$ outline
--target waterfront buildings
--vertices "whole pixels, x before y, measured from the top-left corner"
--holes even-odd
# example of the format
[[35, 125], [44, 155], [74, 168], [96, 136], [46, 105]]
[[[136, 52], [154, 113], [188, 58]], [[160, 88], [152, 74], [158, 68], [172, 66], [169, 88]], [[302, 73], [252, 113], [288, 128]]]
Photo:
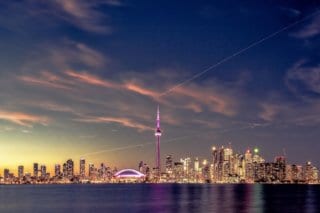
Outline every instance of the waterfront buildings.
[[[248, 150], [243, 154], [237, 153], [230, 147], [213, 147], [211, 150], [212, 160], [187, 157], [181, 158], [177, 161], [172, 154], [166, 156], [165, 161], [165, 171], [161, 173], [159, 179], [155, 179], [156, 173], [151, 173], [149, 166], [141, 160], [138, 164], [137, 173], [134, 171], [128, 175], [140, 174], [139, 179], [131, 178], [127, 178], [123, 179], [124, 176], [114, 176], [119, 170], [108, 167], [105, 163], [101, 163], [97, 169], [91, 162], [88, 166], [88, 175], [84, 172], [86, 164], [84, 159], [80, 159], [79, 173], [75, 173], [73, 159], [68, 159], [63, 165], [63, 170], [61, 173], [61, 164], [54, 164], [54, 175], [51, 177], [46, 165], [42, 164], [39, 169], [40, 175], [38, 175], [38, 164], [34, 162], [33, 169], [33, 175], [26, 173], [23, 165], [18, 165], [17, 178], [7, 167], [3, 171], [3, 176], [0, 180], [0, 183], [12, 184], [31, 183], [94, 183], [106, 183], [127, 182], [132, 179], [138, 182], [154, 182], [183, 183], [284, 183], [294, 183], [315, 184], [319, 183], [319, 170], [308, 160], [304, 165], [290, 164], [284, 156], [276, 156], [272, 162], [265, 161], [257, 150], [254, 151]], [[123, 175], [126, 173], [118, 173]]]

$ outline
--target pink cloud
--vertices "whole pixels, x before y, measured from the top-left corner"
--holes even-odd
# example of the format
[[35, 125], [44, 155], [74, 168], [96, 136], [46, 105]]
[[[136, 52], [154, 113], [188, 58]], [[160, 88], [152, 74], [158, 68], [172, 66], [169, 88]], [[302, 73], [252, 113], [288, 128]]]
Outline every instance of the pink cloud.
[[276, 115], [280, 112], [281, 108], [277, 105], [273, 104], [266, 104], [266, 103], [261, 105], [262, 107], [262, 111], [259, 116], [261, 118], [265, 120], [266, 121], [271, 121], [275, 119]]
[[39, 77], [31, 76], [19, 76], [18, 79], [28, 84], [41, 86], [55, 88], [69, 90], [72, 88], [66, 84], [71, 82], [67, 82], [59, 77], [60, 76], [55, 75], [52, 73], [45, 71], [43, 72], [41, 72]]
[[218, 94], [218, 92], [211, 88], [200, 87], [193, 85], [194, 86], [182, 87], [177, 87], [174, 93], [187, 97], [191, 98], [195, 101], [198, 102], [198, 105], [194, 103], [188, 104], [187, 103], [186, 108], [193, 109], [193, 111], [197, 112], [201, 112], [202, 110], [199, 104], [204, 105], [214, 112], [223, 114], [229, 116], [236, 114], [235, 109], [235, 102], [228, 96], [222, 94]]
[[44, 125], [47, 125], [48, 123], [48, 119], [44, 117], [35, 115], [28, 114], [20, 112], [14, 112], [4, 111], [0, 111], [0, 119], [3, 120], [9, 121], [11, 122], [19, 125], [31, 127], [32, 125], [32, 124], [36, 123]]
[[65, 74], [76, 79], [85, 83], [88, 84], [104, 87], [108, 88], [112, 88], [119, 89], [121, 86], [118, 84], [114, 83], [110, 81], [105, 80], [94, 75], [89, 74], [84, 72], [82, 73], [75, 72], [71, 70], [67, 70], [66, 72], [65, 70]]
[[154, 91], [150, 90], [138, 85], [131, 82], [128, 82], [124, 84], [124, 88], [125, 88], [130, 91], [146, 96], [153, 98], [155, 98], [160, 94]]

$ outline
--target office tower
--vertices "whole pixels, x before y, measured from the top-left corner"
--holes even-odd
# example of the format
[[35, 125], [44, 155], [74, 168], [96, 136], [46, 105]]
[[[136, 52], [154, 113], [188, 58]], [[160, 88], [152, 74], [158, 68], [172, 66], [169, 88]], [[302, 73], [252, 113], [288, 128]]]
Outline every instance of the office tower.
[[24, 174], [24, 166], [20, 165], [19, 167], [18, 165], [18, 178], [21, 179], [23, 178]]
[[104, 163], [101, 163], [100, 166], [100, 168], [98, 172], [99, 176], [99, 178], [100, 178], [104, 179], [106, 176], [107, 168]]
[[46, 178], [46, 173], [47, 175], [46, 170], [46, 166], [45, 165], [41, 165], [40, 168], [41, 174], [41, 178]]
[[292, 166], [291, 164], [291, 172], [292, 182], [294, 183], [298, 183], [303, 181], [303, 170], [301, 165], [297, 165], [293, 164]]
[[183, 172], [184, 178], [187, 180], [185, 181], [189, 181], [190, 180], [191, 172], [191, 159], [190, 157], [186, 157], [188, 158], [180, 159], [180, 161], [183, 165]]
[[33, 166], [33, 175], [36, 179], [38, 176], [38, 172], [39, 168], [38, 163], [34, 163]]
[[161, 171], [160, 152], [160, 138], [162, 134], [161, 132], [160, 125], [160, 116], [159, 105], [157, 111], [156, 128], [155, 132], [156, 142], [156, 166], [155, 164], [156, 174], [157, 178], [160, 178]]
[[319, 173], [318, 169], [314, 166], [312, 164], [309, 160], [304, 167], [304, 178], [306, 183], [318, 183], [319, 177], [318, 178], [319, 174]]
[[67, 165], [67, 176], [68, 178], [72, 178], [74, 174], [74, 161], [73, 163], [72, 159], [68, 159], [66, 163]]
[[252, 183], [254, 180], [254, 169], [252, 155], [251, 151], [248, 149], [245, 154], [245, 181], [248, 183]]
[[240, 154], [236, 154], [234, 157], [234, 166], [233, 171], [234, 169], [234, 174], [235, 174], [239, 177], [239, 181], [244, 181], [245, 179], [245, 159], [244, 155]]
[[199, 160], [198, 157], [196, 157], [194, 163], [194, 169], [195, 173], [198, 173], [200, 168]]
[[275, 158], [274, 167], [274, 171], [275, 179], [281, 182], [285, 182], [284, 181], [286, 177], [286, 160], [284, 156], [279, 156]]
[[202, 164], [203, 168], [202, 166], [202, 172], [203, 180], [205, 183], [209, 183], [211, 178], [210, 177], [210, 165], [206, 159], [204, 160], [203, 160]]
[[173, 160], [172, 155], [167, 155], [166, 158], [166, 164], [165, 162], [166, 168], [166, 173], [170, 174], [168, 175], [172, 174], [173, 170]]
[[183, 182], [184, 177], [183, 172], [184, 174], [183, 169], [183, 163], [181, 162], [174, 162], [173, 171], [173, 175], [176, 182]]
[[94, 164], [89, 164], [89, 177], [92, 178], [95, 176], [95, 171]]
[[212, 180], [213, 182], [217, 182], [219, 180], [218, 176], [219, 160], [219, 153], [218, 149], [214, 146], [212, 148], [212, 161], [213, 165], [212, 170]]
[[233, 150], [230, 148], [224, 148], [223, 151], [223, 156], [222, 177], [222, 181], [224, 182], [228, 182], [229, 180], [229, 178], [232, 174], [232, 170], [231, 172], [232, 164], [231, 166], [232, 160]]
[[9, 169], [4, 169], [4, 181], [8, 181], [10, 178], [10, 173]]
[[63, 177], [67, 177], [68, 176], [67, 171], [68, 171], [67, 164], [68, 163], [64, 163], [63, 166]]
[[85, 160], [86, 159], [82, 158], [80, 160], [80, 176], [81, 178], [85, 178]]
[[142, 173], [144, 173], [144, 165], [143, 161], [140, 161], [138, 166], [138, 170]]
[[61, 174], [61, 165], [59, 164], [55, 164], [55, 177], [59, 177]]

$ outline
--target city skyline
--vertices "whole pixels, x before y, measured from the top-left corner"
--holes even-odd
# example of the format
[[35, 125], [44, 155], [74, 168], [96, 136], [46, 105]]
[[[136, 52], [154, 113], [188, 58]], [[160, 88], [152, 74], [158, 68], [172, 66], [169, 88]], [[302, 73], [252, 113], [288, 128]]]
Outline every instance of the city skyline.
[[88, 159], [95, 164], [103, 162], [123, 168], [132, 168], [142, 159], [152, 165], [155, 160], [155, 109], [159, 105], [161, 109], [161, 164], [166, 154], [207, 158], [209, 154], [203, 151], [215, 144], [231, 144], [234, 150], [243, 152], [249, 148], [258, 147], [268, 161], [272, 161], [274, 156], [286, 154], [292, 163], [312, 162], [316, 165], [320, 165], [318, 154], [320, 133], [320, 57], [319, 52], [320, 24], [319, 2], [314, 0], [282, 2], [195, 1], [140, 1], [135, 3], [125, 0], [91, 0], [49, 1], [24, 0], [0, 2], [0, 66], [0, 170], [6, 168], [17, 172], [17, 165], [25, 165], [24, 170], [31, 170], [34, 162], [53, 166], [68, 159]]
[[[237, 152], [230, 145], [226, 146], [212, 146], [210, 150], [212, 155], [207, 159], [202, 159], [197, 157], [185, 156], [180, 159], [171, 154], [168, 155], [164, 158], [165, 162], [162, 170], [159, 169], [157, 159], [154, 167], [142, 160], [138, 163], [136, 168], [112, 168], [107, 164], [103, 162], [97, 165], [91, 163], [87, 163], [85, 158], [80, 158], [77, 165], [73, 159], [68, 159], [62, 164], [55, 164], [52, 172], [48, 166], [44, 164], [34, 163], [32, 167], [32, 171], [26, 171], [24, 165], [19, 165], [17, 173], [12, 172], [9, 168], [4, 168], [3, 172], [3, 176], [0, 176], [0, 184], [45, 184], [92, 183], [121, 183], [125, 182], [138, 183], [144, 182], [149, 183], [235, 183], [266, 183], [287, 184], [291, 183], [308, 184], [319, 184], [319, 170], [312, 162], [308, 161], [301, 164], [292, 164], [288, 161], [287, 156], [275, 156], [273, 161], [266, 161], [260, 153], [258, 148], [249, 149], [242, 153]], [[158, 158], [157, 151], [154, 156]]]

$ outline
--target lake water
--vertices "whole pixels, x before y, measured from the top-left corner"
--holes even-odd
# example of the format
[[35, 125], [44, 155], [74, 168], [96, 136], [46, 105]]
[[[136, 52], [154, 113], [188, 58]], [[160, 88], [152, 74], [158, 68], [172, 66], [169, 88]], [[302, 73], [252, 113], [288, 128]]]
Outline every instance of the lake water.
[[266, 212], [270, 213], [279, 212], [320, 212], [320, 185], [275, 185], [253, 184], [238, 184], [234, 185], [230, 184], [217, 185], [205, 184], [105, 184], [101, 185], [0, 185], [0, 213], [13, 212], [29, 213], [74, 212], [80, 213], [83, 212], [108, 212], [112, 213], [117, 212], [123, 212], [127, 213], [136, 212], [151, 213], [164, 212], [220, 212], [224, 213], [231, 212]]

